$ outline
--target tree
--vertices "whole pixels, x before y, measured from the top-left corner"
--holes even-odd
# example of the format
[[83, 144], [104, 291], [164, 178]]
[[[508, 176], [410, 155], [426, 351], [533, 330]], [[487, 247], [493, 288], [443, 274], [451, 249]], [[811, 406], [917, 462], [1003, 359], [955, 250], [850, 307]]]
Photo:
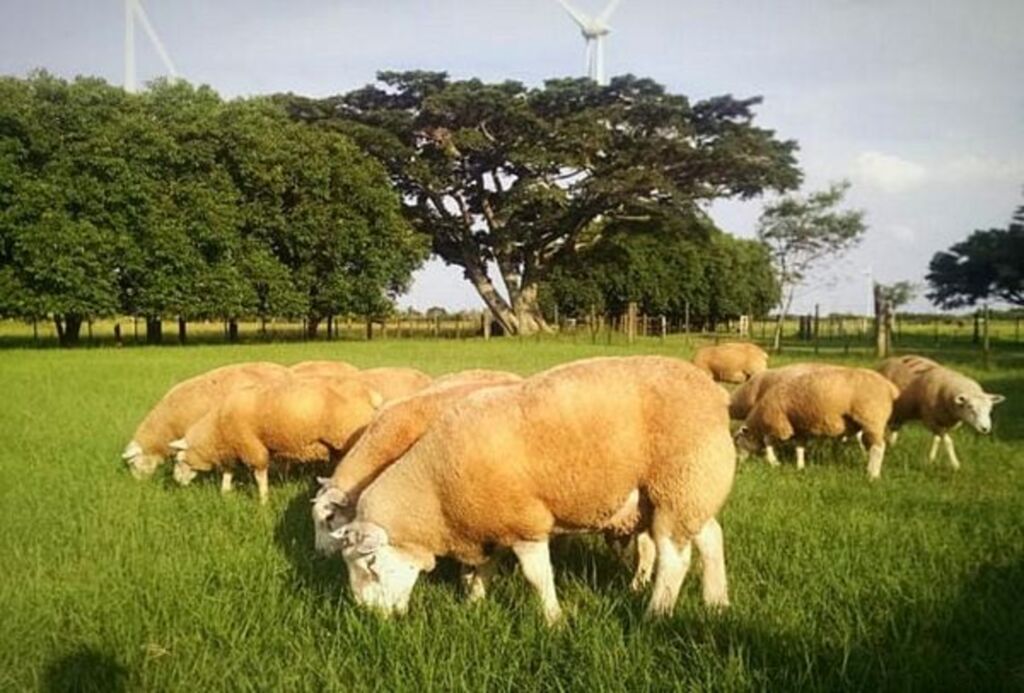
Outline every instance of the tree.
[[[539, 286], [558, 262], [597, 242], [610, 221], [676, 214], [691, 215], [700, 204], [722, 197], [750, 198], [770, 189], [782, 191], [795, 187], [801, 178], [793, 157], [796, 145], [752, 124], [755, 99], [737, 100], [727, 95], [693, 104], [652, 81], [624, 75], [603, 88], [586, 79], [554, 79], [535, 89], [513, 81], [488, 85], [477, 80], [452, 81], [442, 72], [379, 73], [380, 84], [321, 101], [287, 98], [293, 116], [308, 122], [323, 122], [348, 134], [384, 163], [402, 195], [408, 217], [417, 229], [432, 238], [433, 251], [447, 262], [459, 266], [507, 333], [527, 333], [547, 328], [539, 305]], [[507, 292], [503, 295], [490, 271], [495, 267]]]
[[995, 298], [1017, 306], [1024, 306], [1024, 205], [1017, 210], [1007, 229], [976, 230], [966, 239], [933, 256], [926, 278], [932, 290], [926, 296], [937, 305], [947, 309], [974, 305], [979, 301]]
[[0, 216], [0, 306], [7, 314], [26, 318], [53, 317], [61, 344], [77, 344], [82, 323], [94, 317], [113, 314], [118, 308], [119, 263], [135, 187], [131, 170], [124, 163], [122, 133], [130, 111], [124, 92], [95, 79], [81, 78], [69, 83], [39, 71], [26, 80], [0, 79]]
[[543, 286], [545, 314], [552, 315], [556, 305], [560, 315], [582, 317], [593, 311], [611, 315], [623, 314], [630, 302], [636, 302], [643, 313], [678, 318], [687, 315], [698, 323], [711, 325], [747, 313], [762, 314], [778, 301], [778, 290], [765, 247], [757, 241], [735, 238], [717, 229], [705, 217], [690, 217], [662, 223], [620, 222], [616, 228], [607, 229], [598, 242], [552, 268]]
[[807, 278], [809, 272], [822, 260], [839, 256], [860, 242], [866, 230], [861, 210], [837, 210], [849, 188], [849, 182], [831, 184], [828, 189], [810, 194], [805, 197], [794, 195], [784, 197], [766, 206], [759, 220], [757, 236], [768, 247], [780, 288], [779, 312], [772, 348], [779, 350], [783, 324], [792, 304], [797, 287]]

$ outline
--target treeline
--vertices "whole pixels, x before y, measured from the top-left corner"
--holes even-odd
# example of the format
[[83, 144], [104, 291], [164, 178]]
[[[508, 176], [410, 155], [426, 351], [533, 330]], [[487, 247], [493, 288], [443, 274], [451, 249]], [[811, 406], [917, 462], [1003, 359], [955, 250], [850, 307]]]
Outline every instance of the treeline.
[[620, 223], [612, 225], [595, 244], [556, 264], [542, 288], [542, 306], [548, 319], [553, 320], [555, 316], [583, 318], [593, 313], [616, 316], [624, 314], [629, 303], [636, 302], [642, 314], [664, 316], [674, 321], [684, 321], [698, 329], [714, 330], [718, 324], [745, 314], [758, 317], [764, 316], [779, 302], [780, 290], [766, 247], [758, 241], [736, 238], [717, 229], [705, 217], [676, 217], [672, 222]]
[[157, 82], [142, 94], [129, 94], [98, 79], [80, 78], [70, 82], [39, 72], [26, 79], [0, 78], [0, 315], [28, 320], [52, 319], [63, 344], [75, 343], [85, 320], [120, 314], [146, 318], [148, 338], [159, 341], [162, 319], [178, 318], [182, 331], [187, 320], [216, 319], [232, 324], [243, 317], [305, 319], [312, 336], [323, 322], [343, 313], [372, 317], [389, 312], [393, 296], [407, 288], [412, 273], [425, 259], [429, 244], [404, 219], [399, 198], [383, 167], [339, 133], [294, 122], [271, 99], [257, 98], [225, 101], [209, 88]]

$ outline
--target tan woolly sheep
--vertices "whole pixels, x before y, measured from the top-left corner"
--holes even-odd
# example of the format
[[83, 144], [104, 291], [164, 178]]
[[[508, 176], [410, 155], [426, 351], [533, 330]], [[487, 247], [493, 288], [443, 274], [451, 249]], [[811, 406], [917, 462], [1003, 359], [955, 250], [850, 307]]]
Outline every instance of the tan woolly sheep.
[[188, 430], [183, 438], [171, 444], [176, 451], [175, 479], [182, 484], [190, 483], [198, 471], [223, 470], [222, 490], [231, 491], [233, 464], [238, 461], [252, 469], [258, 485], [261, 503], [268, 500], [268, 468], [272, 457], [301, 462], [336, 461], [356, 440], [382, 402], [381, 396], [356, 379], [310, 378], [286, 378], [267, 384], [237, 390]]
[[950, 432], [962, 423], [966, 423], [980, 433], [987, 434], [991, 431], [991, 408], [1005, 399], [1002, 395], [986, 393], [976, 381], [964, 375], [921, 357], [901, 357], [896, 364], [892, 358], [883, 363], [878, 369], [895, 381], [900, 378], [905, 383], [895, 404], [891, 422], [894, 441], [896, 432], [906, 422], [919, 419], [934, 436], [928, 456], [929, 464], [936, 459], [940, 442], [942, 442], [953, 469], [960, 469], [960, 464]]
[[810, 372], [835, 367], [834, 365], [817, 363], [798, 363], [786, 366], [764, 370], [754, 375], [731, 394], [729, 409], [731, 419], [741, 421], [745, 419], [762, 396], [773, 387], [787, 379]]
[[138, 480], [151, 476], [162, 462], [174, 452], [170, 446], [171, 442], [182, 437], [189, 428], [232, 391], [287, 375], [288, 369], [277, 364], [266, 362], [255, 362], [230, 365], [215, 369], [181, 382], [169, 390], [140, 423], [121, 456]]
[[414, 368], [390, 367], [382, 367], [360, 371], [355, 376], [364, 384], [381, 395], [385, 402], [412, 394], [430, 385], [433, 380], [430, 376]]
[[317, 377], [349, 377], [357, 375], [360, 371], [358, 368], [344, 361], [326, 360], [315, 360], [311, 361], [305, 361], [292, 365], [289, 369], [291, 375]]
[[670, 614], [690, 563], [691, 542], [697, 542], [703, 558], [705, 602], [720, 606], [728, 603], [722, 535], [715, 517], [732, 489], [736, 454], [730, 437], [727, 407], [718, 386], [692, 365], [664, 357], [594, 358], [551, 369], [514, 384], [473, 393], [449, 408], [405, 455], [381, 474], [359, 497], [355, 521], [337, 530], [356, 602], [390, 613], [404, 611], [419, 572], [432, 570], [436, 556], [450, 556], [469, 566], [485, 565], [494, 549], [511, 548], [527, 580], [539, 592], [548, 623], [561, 618], [549, 556], [548, 539], [556, 533], [613, 531], [627, 535], [649, 526], [657, 549], [658, 561], [649, 614]]
[[842, 437], [859, 431], [869, 451], [868, 474], [871, 479], [879, 478], [885, 450], [885, 430], [893, 409], [893, 404], [899, 394], [898, 388], [876, 372], [861, 368], [836, 367], [811, 372], [788, 379], [770, 389], [754, 407], [736, 434], [737, 447], [749, 452], [765, 449], [770, 462], [776, 463], [771, 447], [774, 443], [796, 438], [799, 444], [796, 450], [798, 470], [804, 467], [804, 440], [810, 437]]
[[701, 347], [696, 352], [693, 358], [694, 365], [711, 375], [714, 380], [721, 382], [742, 383], [752, 376], [767, 369], [768, 354], [756, 345], [742, 342], [731, 342], [718, 345]]

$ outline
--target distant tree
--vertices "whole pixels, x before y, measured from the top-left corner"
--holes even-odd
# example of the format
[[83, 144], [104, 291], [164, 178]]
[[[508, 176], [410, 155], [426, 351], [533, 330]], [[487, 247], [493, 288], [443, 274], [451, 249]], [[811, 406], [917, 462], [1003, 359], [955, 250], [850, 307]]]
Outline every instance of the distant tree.
[[1017, 306], [1024, 306], [1024, 205], [1017, 210], [1007, 229], [976, 230], [965, 240], [955, 244], [947, 251], [936, 253], [931, 260], [926, 278], [931, 288], [927, 296], [935, 304], [944, 308], [955, 308], [974, 305], [979, 301], [995, 298]]
[[849, 186], [848, 182], [832, 184], [828, 189], [803, 196], [791, 195], [766, 205], [758, 223], [758, 238], [768, 247], [780, 288], [779, 314], [773, 340], [773, 349], [779, 349], [783, 323], [791, 308], [796, 290], [816, 265], [825, 259], [839, 256], [860, 242], [866, 230], [861, 210], [838, 211]]
[[895, 309], [896, 309], [911, 302], [917, 294], [918, 289], [912, 282], [906, 281], [900, 281], [889, 285], [879, 284], [880, 291], [885, 300]]
[[711, 325], [750, 312], [762, 314], [778, 301], [778, 288], [764, 246], [756, 241], [735, 238], [717, 229], [705, 218], [698, 216], [657, 223], [624, 222], [605, 231], [599, 241], [553, 268], [543, 287], [545, 313], [552, 315], [556, 304], [561, 315], [583, 317], [594, 311], [604, 314], [622, 314], [630, 302], [636, 302], [645, 314], [680, 318], [688, 313], [694, 321]]
[[[385, 72], [378, 75], [381, 84], [320, 101], [289, 99], [294, 117], [311, 122], [324, 122], [345, 132], [384, 162], [398, 187], [413, 225], [432, 239], [434, 252], [447, 262], [459, 266], [506, 333], [524, 333], [547, 329], [539, 304], [539, 287], [559, 261], [597, 242], [609, 221], [672, 214], [691, 214], [703, 202], [726, 197], [751, 198], [769, 189], [784, 191], [799, 184], [793, 142], [776, 140], [773, 132], [753, 126], [753, 108], [760, 100], [720, 97], [692, 104], [652, 81], [624, 75], [603, 88], [586, 79], [551, 80], [536, 89], [514, 82], [486, 84], [477, 80], [452, 81], [442, 72]], [[508, 293], [503, 294], [490, 271], [495, 266]]]
[[0, 77], [0, 293], [0, 309], [8, 315], [33, 319], [52, 315], [61, 344], [77, 344], [82, 323], [90, 318], [113, 314], [118, 308], [120, 266], [136, 188], [131, 171], [123, 162], [123, 132], [131, 113], [124, 92], [95, 79], [80, 78], [70, 83], [39, 71], [26, 80]]

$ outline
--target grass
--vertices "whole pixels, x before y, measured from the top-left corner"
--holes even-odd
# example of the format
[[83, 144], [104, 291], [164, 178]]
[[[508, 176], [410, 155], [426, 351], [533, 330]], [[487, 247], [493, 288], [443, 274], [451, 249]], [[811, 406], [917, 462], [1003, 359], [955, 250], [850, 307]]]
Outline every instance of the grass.
[[[409, 616], [385, 622], [352, 606], [341, 561], [314, 556], [309, 513], [310, 479], [299, 475], [273, 480], [271, 505], [260, 508], [247, 481], [232, 498], [222, 499], [214, 482], [178, 489], [165, 477], [137, 483], [119, 465], [118, 454], [147, 408], [176, 380], [233, 360], [269, 359], [288, 363], [311, 358], [343, 358], [359, 365], [415, 365], [434, 374], [478, 365], [529, 373], [576, 357], [633, 352], [686, 353], [682, 341], [642, 341], [632, 348], [560, 341], [401, 341], [0, 352], [0, 520], [0, 690], [304, 690], [507, 689], [860, 690], [1024, 690], [1024, 353], [1000, 350], [989, 370], [975, 368], [976, 353], [940, 353], [1009, 399], [996, 411], [996, 435], [955, 434], [965, 468], [955, 475], [944, 465], [926, 465], [927, 434], [912, 426], [886, 458], [881, 483], [867, 483], [862, 455], [848, 446], [824, 444], [811, 448], [807, 471], [744, 462], [723, 517], [733, 608], [720, 616], [703, 610], [694, 569], [672, 619], [643, 621], [645, 598], [628, 592], [629, 574], [599, 541], [575, 538], [557, 544], [554, 559], [560, 597], [571, 616], [565, 627], [549, 631], [523, 578], [508, 568], [485, 604], [465, 605], [452, 566], [444, 563], [417, 586]], [[784, 360], [810, 357], [791, 348]]]

